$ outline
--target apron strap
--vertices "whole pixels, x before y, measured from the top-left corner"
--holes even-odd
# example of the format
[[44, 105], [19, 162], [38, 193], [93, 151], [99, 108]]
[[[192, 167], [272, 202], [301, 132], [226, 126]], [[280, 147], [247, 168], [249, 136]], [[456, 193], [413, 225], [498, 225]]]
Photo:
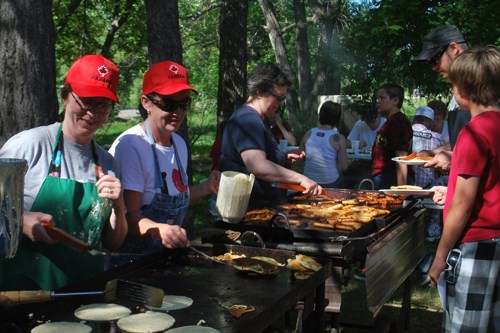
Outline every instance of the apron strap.
[[[58, 129], [54, 145], [54, 149], [52, 155], [51, 161], [49, 165], [49, 170], [47, 174], [53, 177], [60, 178], [61, 176], [61, 158], [63, 155], [64, 140], [64, 136], [62, 130], [62, 122]], [[91, 142], [92, 146], [92, 152], [95, 170], [96, 182], [99, 178], [99, 174], [104, 172], [103, 171], [99, 163], [96, 144], [93, 138]]]
[[[163, 193], [168, 193], [168, 188], [167, 183], [162, 181], [162, 177], [160, 169], [159, 162], [155, 147], [155, 141], [151, 132], [148, 119], [147, 118], [144, 122], [147, 134], [150, 140], [150, 144], [153, 152], [155, 167], [155, 188], [161, 188]], [[175, 159], [181, 175], [182, 184], [186, 186], [188, 183], [187, 178], [182, 165], [179, 159], [179, 155], [172, 135], [171, 139], [174, 150]]]

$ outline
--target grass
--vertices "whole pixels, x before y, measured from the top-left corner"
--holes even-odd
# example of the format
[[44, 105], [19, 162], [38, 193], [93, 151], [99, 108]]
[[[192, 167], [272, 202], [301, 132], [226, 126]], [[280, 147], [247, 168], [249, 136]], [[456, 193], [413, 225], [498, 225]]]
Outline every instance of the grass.
[[[412, 285], [410, 322], [411, 328], [410, 332], [416, 333], [439, 332], [440, 328], [442, 313], [439, 296], [436, 289], [425, 286], [420, 286], [418, 282], [419, 274], [414, 274], [411, 278]], [[342, 289], [342, 305], [340, 317], [341, 327], [341, 333], [370, 332], [373, 325], [373, 317], [367, 307], [364, 283], [351, 279]], [[202, 179], [207, 177], [210, 171], [211, 163], [209, 156], [209, 151], [215, 135], [215, 126], [210, 126], [204, 125], [193, 125], [193, 131], [196, 137], [195, 141], [191, 146], [192, 152], [193, 182], [197, 183]], [[125, 130], [139, 123], [141, 119], [122, 120], [115, 118], [96, 133], [96, 140], [105, 147], [109, 147], [117, 136]], [[198, 200], [192, 207], [195, 214], [195, 228], [202, 228], [211, 226], [213, 220], [208, 211], [209, 197]], [[394, 320], [399, 317], [402, 301], [403, 290], [401, 286], [386, 303], [380, 313]], [[360, 330], [360, 326], [367, 328]]]

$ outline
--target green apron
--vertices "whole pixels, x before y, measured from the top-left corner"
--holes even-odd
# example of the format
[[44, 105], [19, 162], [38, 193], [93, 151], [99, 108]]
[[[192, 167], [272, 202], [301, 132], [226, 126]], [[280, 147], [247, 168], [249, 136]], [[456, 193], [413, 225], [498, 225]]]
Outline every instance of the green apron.
[[[52, 215], [55, 225], [75, 237], [97, 248], [101, 248], [101, 237], [104, 226], [111, 214], [111, 204], [109, 200], [98, 197], [98, 189], [94, 183], [83, 183], [70, 179], [60, 179], [60, 158], [63, 154], [63, 135], [60, 127], [57, 135], [49, 174], [45, 179], [30, 211], [46, 213]], [[4, 290], [27, 289], [35, 289], [52, 290], [104, 271], [104, 258], [93, 256], [85, 252], [61, 243], [51, 245], [41, 242], [34, 242], [24, 237], [14, 258], [0, 260], [0, 287]], [[94, 141], [92, 141], [93, 154], [96, 171], [100, 169]]]

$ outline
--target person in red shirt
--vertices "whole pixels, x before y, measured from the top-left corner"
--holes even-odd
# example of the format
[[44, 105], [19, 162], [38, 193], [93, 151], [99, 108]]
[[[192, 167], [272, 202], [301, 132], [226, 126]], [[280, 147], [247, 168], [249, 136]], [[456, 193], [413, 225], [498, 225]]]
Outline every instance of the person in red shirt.
[[212, 165], [211, 169], [212, 171], [217, 170], [219, 170], [220, 166], [219, 160], [220, 158], [221, 149], [222, 141], [222, 134], [227, 121], [225, 120], [220, 123], [218, 129], [216, 137], [214, 142], [211, 148], [209, 156], [212, 160]]
[[394, 83], [389, 83], [384, 85], [378, 90], [377, 97], [377, 109], [380, 114], [387, 119], [383, 126], [379, 130], [372, 148], [372, 173], [375, 189], [390, 188], [391, 185], [402, 185], [407, 184], [408, 169], [407, 165], [394, 162], [392, 158], [400, 156], [407, 156], [411, 146], [411, 141], [413, 134], [411, 123], [406, 116], [400, 110], [403, 104], [404, 94], [403, 88], [399, 85]]
[[[453, 152], [448, 187], [435, 187], [434, 201], [439, 204], [444, 204], [444, 228], [434, 261], [429, 272], [431, 284], [436, 285], [443, 271], [446, 284], [445, 328], [447, 332], [454, 331], [497, 332], [500, 315], [500, 241], [500, 158], [499, 154], [500, 140], [498, 133], [500, 125], [500, 52], [494, 47], [478, 47], [465, 51], [457, 56], [450, 68], [448, 79], [454, 84], [454, 96], [461, 109], [470, 109], [472, 119], [459, 133]], [[448, 256], [451, 250], [462, 257], [453, 261], [448, 260]]]
[[274, 117], [269, 120], [269, 125], [272, 132], [275, 138], [277, 143], [279, 144], [280, 140], [287, 140], [289, 146], [295, 146], [297, 143], [296, 139], [292, 131], [291, 125], [287, 121], [283, 120], [279, 112], [277, 112]]

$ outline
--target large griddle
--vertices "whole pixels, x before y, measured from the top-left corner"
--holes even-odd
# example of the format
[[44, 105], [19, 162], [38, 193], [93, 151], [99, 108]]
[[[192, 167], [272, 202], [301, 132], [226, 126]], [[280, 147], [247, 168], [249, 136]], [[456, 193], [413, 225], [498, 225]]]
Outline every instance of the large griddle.
[[[88, 290], [101, 290], [107, 281], [116, 278], [120, 278], [162, 288], [166, 294], [187, 296], [194, 300], [193, 305], [187, 308], [168, 312], [177, 320], [174, 327], [194, 325], [200, 320], [204, 320], [207, 325], [223, 332], [260, 332], [283, 315], [288, 310], [294, 308], [298, 301], [306, 299], [315, 301], [317, 311], [306, 320], [306, 324], [314, 326], [322, 322], [322, 309], [324, 305], [324, 283], [331, 271], [331, 261], [323, 259], [316, 259], [324, 266], [309, 279], [296, 281], [291, 280], [291, 272], [283, 268], [277, 276], [252, 276], [238, 271], [228, 265], [224, 265], [210, 261], [190, 251], [171, 251], [165, 250], [141, 258], [135, 261], [105, 272], [97, 276], [59, 290], [66, 292]], [[97, 297], [59, 299], [49, 302], [17, 305], [0, 311], [0, 333], [28, 332], [37, 324], [48, 321], [78, 321], [73, 314], [74, 310], [81, 305], [103, 301]], [[258, 255], [273, 257], [280, 262], [294, 256], [294, 252], [278, 250], [226, 245], [214, 248], [210, 255], [231, 251], [235, 253], [245, 253], [251, 256]], [[244, 314], [241, 318], [235, 319], [223, 306], [242, 304], [256, 307], [254, 312]], [[118, 332], [115, 322], [91, 324], [94, 333], [105, 332]], [[145, 311], [144, 306], [119, 300], [115, 302], [129, 307], [135, 312]]]

